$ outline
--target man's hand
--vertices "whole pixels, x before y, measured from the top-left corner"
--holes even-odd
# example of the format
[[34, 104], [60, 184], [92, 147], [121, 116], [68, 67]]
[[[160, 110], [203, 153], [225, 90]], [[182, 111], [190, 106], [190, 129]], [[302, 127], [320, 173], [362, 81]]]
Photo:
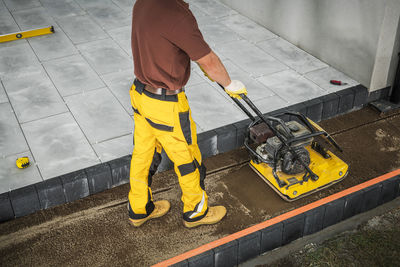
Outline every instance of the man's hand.
[[232, 80], [230, 84], [224, 88], [226, 93], [230, 96], [236, 98], [240, 99], [242, 97], [239, 95], [243, 94], [247, 95], [247, 91], [243, 83], [237, 80]]

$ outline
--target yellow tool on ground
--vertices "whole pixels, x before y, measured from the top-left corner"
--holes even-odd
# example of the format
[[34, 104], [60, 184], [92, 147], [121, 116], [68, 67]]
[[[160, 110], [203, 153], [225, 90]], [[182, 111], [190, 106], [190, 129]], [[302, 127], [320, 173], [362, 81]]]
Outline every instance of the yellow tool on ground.
[[[343, 151], [333, 138], [316, 123], [302, 114], [297, 112], [284, 112], [275, 116], [271, 116], [263, 115], [259, 110], [245, 94], [240, 94], [241, 98], [255, 113], [258, 117], [254, 117], [238, 99], [232, 97], [235, 103], [249, 116], [252, 121], [248, 127], [244, 144], [250, 154], [251, 159], [250, 165], [255, 172], [276, 192], [286, 201], [292, 201], [303, 197], [318, 191], [340, 181], [346, 177], [349, 166], [332, 152], [324, 145], [328, 144], [341, 152]], [[284, 117], [290, 118], [288, 122], [279, 118]]]
[[17, 159], [16, 162], [17, 167], [21, 169], [27, 168], [30, 164], [29, 159], [28, 157], [21, 157]]
[[49, 27], [43, 28], [30, 30], [13, 33], [2, 35], [0, 35], [0, 43], [5, 42], [32, 37], [37, 36], [55, 33], [53, 25]]

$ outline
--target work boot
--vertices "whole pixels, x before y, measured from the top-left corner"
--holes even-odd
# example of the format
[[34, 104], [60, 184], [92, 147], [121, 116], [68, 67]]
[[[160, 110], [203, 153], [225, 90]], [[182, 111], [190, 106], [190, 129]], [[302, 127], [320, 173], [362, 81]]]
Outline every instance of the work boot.
[[148, 220], [160, 217], [164, 215], [169, 211], [170, 207], [170, 203], [166, 200], [162, 200], [154, 202], [155, 207], [151, 214], [144, 218], [140, 219], [133, 219], [129, 218], [130, 222], [133, 226], [138, 227], [140, 226]]
[[192, 222], [184, 221], [184, 226], [188, 228], [191, 228], [207, 224], [213, 224], [217, 223], [222, 220], [222, 218], [226, 215], [227, 209], [223, 206], [213, 206], [215, 207], [210, 207], [208, 208], [208, 212], [206, 216], [200, 220]]

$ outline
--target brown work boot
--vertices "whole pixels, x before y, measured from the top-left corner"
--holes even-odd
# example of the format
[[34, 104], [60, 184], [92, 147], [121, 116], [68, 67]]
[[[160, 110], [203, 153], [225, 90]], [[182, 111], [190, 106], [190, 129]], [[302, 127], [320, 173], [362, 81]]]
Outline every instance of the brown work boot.
[[155, 207], [152, 213], [148, 216], [144, 218], [140, 219], [133, 219], [129, 218], [130, 222], [133, 226], [138, 227], [140, 226], [148, 220], [160, 217], [164, 215], [169, 211], [170, 207], [170, 203], [166, 200], [162, 200], [154, 202]]
[[227, 209], [223, 206], [213, 206], [215, 207], [210, 207], [208, 208], [208, 212], [206, 216], [200, 220], [193, 222], [184, 221], [184, 226], [188, 228], [191, 228], [207, 224], [213, 224], [217, 223], [222, 220], [222, 218], [226, 215]]

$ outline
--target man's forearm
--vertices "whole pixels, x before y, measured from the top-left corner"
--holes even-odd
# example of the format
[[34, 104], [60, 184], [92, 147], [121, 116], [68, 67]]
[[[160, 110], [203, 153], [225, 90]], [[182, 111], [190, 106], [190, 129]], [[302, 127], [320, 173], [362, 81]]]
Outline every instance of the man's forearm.
[[218, 56], [212, 51], [209, 54], [197, 60], [197, 62], [200, 66], [207, 74], [210, 78], [225, 87], [229, 85], [231, 82], [231, 80], [224, 66]]

